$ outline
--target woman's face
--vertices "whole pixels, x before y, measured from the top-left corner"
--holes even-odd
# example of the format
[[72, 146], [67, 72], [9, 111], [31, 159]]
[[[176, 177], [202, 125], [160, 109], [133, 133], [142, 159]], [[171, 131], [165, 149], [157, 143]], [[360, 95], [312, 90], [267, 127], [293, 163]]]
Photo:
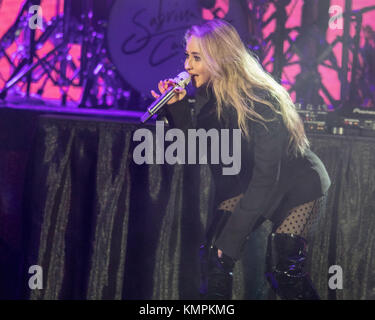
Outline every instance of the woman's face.
[[192, 76], [192, 82], [195, 87], [199, 87], [206, 83], [209, 79], [210, 74], [207, 67], [204, 63], [202, 59], [201, 53], [199, 49], [196, 37], [192, 36], [188, 39], [186, 46], [185, 54], [186, 58], [185, 63], [185, 68], [188, 73]]

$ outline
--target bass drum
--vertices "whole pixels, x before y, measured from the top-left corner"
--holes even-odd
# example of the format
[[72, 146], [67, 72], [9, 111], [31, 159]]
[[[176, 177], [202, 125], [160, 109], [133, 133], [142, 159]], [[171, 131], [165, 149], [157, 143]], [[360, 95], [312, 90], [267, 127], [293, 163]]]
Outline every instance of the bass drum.
[[[107, 32], [107, 45], [110, 58], [122, 78], [136, 90], [148, 96], [151, 89], [156, 89], [159, 80], [175, 77], [178, 73], [184, 70], [184, 34], [191, 25], [198, 24], [204, 21], [202, 14], [203, 10], [199, 0], [188, 1], [184, 0], [116, 0], [113, 5], [109, 17]], [[248, 39], [247, 29], [247, 12], [243, 10], [241, 0], [231, 0], [229, 4], [229, 10], [224, 18], [233, 24], [239, 32], [244, 41]]]

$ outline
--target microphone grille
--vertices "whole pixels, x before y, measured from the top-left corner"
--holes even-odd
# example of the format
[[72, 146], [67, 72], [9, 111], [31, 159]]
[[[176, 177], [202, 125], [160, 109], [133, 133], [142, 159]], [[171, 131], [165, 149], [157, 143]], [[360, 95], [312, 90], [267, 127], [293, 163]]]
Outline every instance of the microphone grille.
[[188, 72], [184, 71], [180, 73], [179, 73], [177, 77], [174, 80], [180, 87], [185, 88], [186, 85], [190, 82], [191, 78], [191, 77]]

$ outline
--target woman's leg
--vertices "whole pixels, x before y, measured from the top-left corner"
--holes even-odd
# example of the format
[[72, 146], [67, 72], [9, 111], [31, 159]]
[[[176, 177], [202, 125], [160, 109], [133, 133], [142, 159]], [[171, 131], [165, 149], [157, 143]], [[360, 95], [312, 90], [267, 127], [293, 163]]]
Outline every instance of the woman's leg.
[[219, 204], [212, 221], [206, 234], [206, 242], [200, 248], [201, 276], [201, 283], [200, 292], [202, 298], [212, 300], [231, 299], [232, 294], [233, 270], [235, 261], [221, 252], [213, 245], [219, 236], [238, 202], [242, 198], [242, 194], [237, 196], [226, 200]]
[[222, 210], [217, 210], [206, 236], [206, 242], [200, 248], [201, 276], [201, 284], [200, 291], [202, 299], [212, 300], [231, 299], [232, 289], [232, 273], [234, 265], [234, 261], [230, 258], [224, 255], [218, 258], [218, 250], [213, 245], [216, 239], [219, 235], [231, 213], [230, 211]]
[[[232, 296], [233, 271], [235, 264], [235, 260], [228, 256], [223, 252], [214, 246], [215, 241], [219, 236], [229, 217], [233, 214], [233, 213], [227, 209], [233, 209], [234, 206], [230, 207], [226, 207], [225, 210], [221, 209], [217, 209], [215, 218], [211, 225], [207, 235], [206, 243], [200, 247], [201, 275], [201, 286], [200, 290], [202, 299], [215, 300], [230, 300]], [[260, 217], [255, 224], [254, 230], [264, 222], [264, 218]]]
[[307, 246], [307, 239], [311, 236], [319, 216], [323, 208], [322, 203], [324, 202], [323, 197], [318, 199], [298, 206], [288, 211], [287, 217], [279, 224], [275, 226], [269, 238], [266, 265], [267, 270], [266, 275], [267, 279], [274, 290], [282, 299], [292, 299], [315, 300], [320, 299], [314, 287], [306, 270]]
[[318, 203], [319, 200], [316, 200], [300, 205], [290, 210], [286, 219], [282, 221], [280, 225], [276, 226], [275, 233], [280, 233], [300, 235], [302, 237], [306, 238], [311, 232], [316, 223], [319, 214], [317, 213]]

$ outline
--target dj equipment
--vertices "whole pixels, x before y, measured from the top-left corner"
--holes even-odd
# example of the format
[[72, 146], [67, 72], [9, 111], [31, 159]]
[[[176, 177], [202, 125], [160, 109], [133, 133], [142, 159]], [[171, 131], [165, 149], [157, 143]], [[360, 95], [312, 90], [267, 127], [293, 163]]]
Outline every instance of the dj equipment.
[[375, 137], [375, 110], [368, 109], [364, 108], [357, 107], [353, 109], [351, 114], [340, 116], [341, 127], [343, 128], [343, 134], [348, 135], [356, 135], [370, 137]]
[[307, 105], [305, 109], [302, 109], [301, 104], [296, 104], [296, 109], [302, 120], [305, 126], [305, 131], [308, 133], [329, 133], [328, 118], [329, 113], [327, 110], [327, 106], [325, 105], [314, 106], [310, 104]]
[[354, 108], [352, 112], [342, 111], [343, 110], [332, 111], [328, 111], [325, 105], [318, 106], [308, 105], [303, 109], [301, 109], [301, 105], [296, 104], [297, 111], [303, 121], [306, 133], [321, 133], [337, 135], [356, 136], [364, 136], [371, 137], [375, 136], [375, 110], [363, 108]]

